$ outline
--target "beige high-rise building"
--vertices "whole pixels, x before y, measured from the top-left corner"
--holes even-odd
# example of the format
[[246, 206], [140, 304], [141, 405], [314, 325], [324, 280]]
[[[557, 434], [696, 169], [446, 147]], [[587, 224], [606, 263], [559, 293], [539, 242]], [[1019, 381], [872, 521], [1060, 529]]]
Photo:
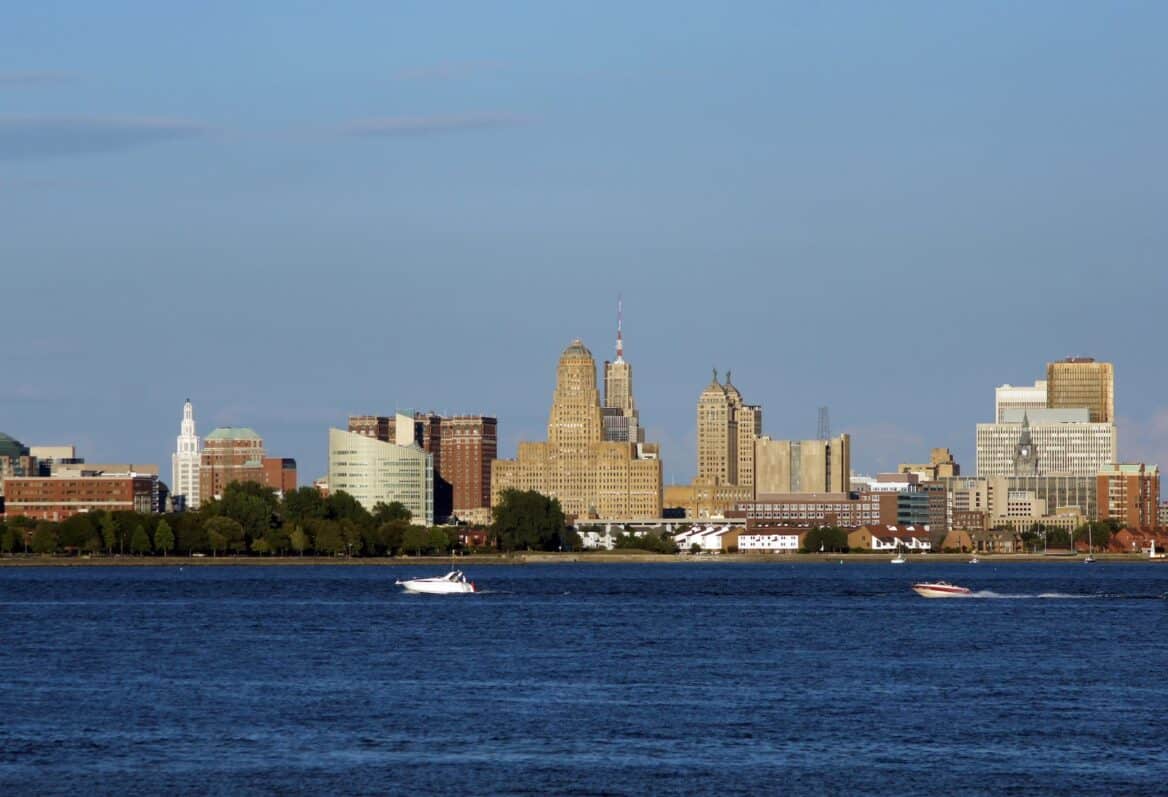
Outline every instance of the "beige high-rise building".
[[1093, 358], [1079, 358], [1074, 357], [1047, 364], [1047, 407], [1053, 409], [1069, 409], [1088, 408], [1090, 423], [1115, 423], [1114, 390], [1114, 369], [1111, 363], [1096, 362]]
[[755, 442], [762, 434], [762, 407], [757, 405], [747, 405], [736, 387], [731, 383], [731, 374], [728, 370], [724, 389], [733, 409], [736, 432], [736, 450], [737, 458], [735, 483], [739, 486], [753, 488], [755, 484]]
[[556, 386], [549, 420], [547, 442], [520, 442], [516, 460], [494, 460], [491, 473], [491, 506], [497, 505], [503, 492], [509, 489], [532, 490], [558, 499], [565, 513], [583, 518], [624, 519], [656, 518], [661, 516], [662, 494], [662, 465], [658, 458], [638, 458], [636, 442], [605, 441], [595, 361], [591, 352], [577, 339], [563, 353], [559, 361]]
[[738, 436], [734, 405], [725, 388], [719, 381], [715, 369], [711, 383], [700, 394], [697, 406], [697, 474], [695, 482], [706, 484], [737, 484], [738, 454], [737, 450]]
[[846, 493], [850, 491], [850, 435], [844, 434], [829, 440], [774, 440], [763, 436], [754, 443], [756, 470], [755, 489], [756, 495], [795, 493]]

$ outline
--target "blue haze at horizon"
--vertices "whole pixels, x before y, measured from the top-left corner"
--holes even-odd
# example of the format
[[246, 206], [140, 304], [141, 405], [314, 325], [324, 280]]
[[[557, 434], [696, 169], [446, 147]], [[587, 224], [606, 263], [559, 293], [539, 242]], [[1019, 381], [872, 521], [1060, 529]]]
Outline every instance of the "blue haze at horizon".
[[[454, 598], [401, 595], [391, 582], [416, 567], [0, 568], [0, 713], [0, 791], [6, 794], [248, 792], [305, 793], [722, 794], [1151, 794], [1161, 792], [1168, 767], [1160, 730], [1168, 698], [1159, 666], [1168, 654], [1161, 624], [1168, 571], [1152, 563], [1083, 566], [1076, 564], [963, 565], [918, 561], [908, 568], [857, 564], [496, 566], [470, 569], [484, 593]], [[1014, 598], [922, 601], [906, 587], [911, 579], [941, 577]]]
[[[1168, 59], [1157, 37], [1168, 11], [1156, 3], [867, 7], [644, 5], [571, 11], [524, 5], [459, 10], [357, 3], [345, 14], [308, 6], [210, 4], [193, 13], [127, 3], [59, 12], [51, 3], [13, 9], [0, 72], [42, 68], [77, 74], [62, 85], [0, 87], [0, 114], [125, 115], [190, 118], [213, 128], [209, 136], [100, 154], [0, 160], [0, 289], [9, 341], [0, 355], [0, 429], [30, 443], [76, 442], [88, 459], [168, 463], [185, 396], [195, 399], [201, 433], [227, 423], [256, 427], [274, 455], [297, 457], [304, 482], [326, 470], [326, 430], [349, 414], [412, 407], [498, 415], [503, 456], [521, 439], [542, 439], [559, 351], [578, 335], [601, 361], [612, 352], [616, 293], [626, 296], [626, 342], [644, 422], [664, 450], [667, 482], [693, 476], [694, 404], [712, 366], [731, 369], [747, 400], [764, 405], [764, 431], [780, 438], [813, 436], [816, 406], [830, 404], [835, 430], [853, 433], [856, 469], [876, 471], [947, 445], [972, 470], [973, 424], [990, 419], [993, 385], [1039, 379], [1048, 360], [1083, 353], [1116, 363], [1122, 458], [1168, 463], [1168, 418], [1159, 329], [1163, 290], [1166, 107], [1158, 103]], [[352, 119], [510, 112], [528, 120], [517, 126], [378, 139], [345, 136], [340, 129]], [[449, 79], [395, 79], [397, 72], [446, 63], [478, 64]]]

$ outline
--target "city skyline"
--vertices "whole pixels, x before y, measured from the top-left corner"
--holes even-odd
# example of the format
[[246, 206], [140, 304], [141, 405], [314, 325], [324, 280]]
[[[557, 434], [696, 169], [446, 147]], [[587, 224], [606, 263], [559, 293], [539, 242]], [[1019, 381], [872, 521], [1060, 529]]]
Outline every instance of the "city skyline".
[[[648, 439], [660, 442], [667, 483], [689, 483], [696, 459], [692, 404], [713, 367], [734, 372], [736, 385], [765, 408], [764, 433], [781, 440], [814, 437], [817, 407], [830, 406], [834, 429], [852, 435], [855, 469], [875, 473], [948, 446], [967, 467], [974, 461], [974, 424], [989, 421], [987, 389], [1045, 379], [1042, 364], [1077, 354], [1115, 363], [1121, 459], [1168, 462], [1168, 384], [1158, 363], [1167, 230], [1161, 224], [1168, 111], [1153, 101], [1168, 63], [1158, 38], [1168, 7], [1037, 2], [1003, 12], [1002, 6], [787, 8], [764, 5], [625, 8], [619, 27], [602, 11], [356, 8], [352, 15], [294, 14], [272, 5], [206, 8], [163, 26], [149, 6], [124, 2], [69, 10], [20, 5], [5, 20], [13, 35], [0, 61], [0, 194], [5, 315], [16, 341], [1, 354], [0, 428], [28, 443], [72, 442], [88, 458], [167, 464], [183, 398], [194, 398], [202, 429], [247, 424], [300, 464], [306, 480], [327, 470], [327, 429], [355, 412], [418, 408], [498, 416], [501, 457], [543, 430], [553, 382], [545, 367], [575, 337], [610, 358], [615, 296], [625, 297], [624, 340], [636, 370], [637, 407]], [[275, 18], [281, 35], [259, 35]]]

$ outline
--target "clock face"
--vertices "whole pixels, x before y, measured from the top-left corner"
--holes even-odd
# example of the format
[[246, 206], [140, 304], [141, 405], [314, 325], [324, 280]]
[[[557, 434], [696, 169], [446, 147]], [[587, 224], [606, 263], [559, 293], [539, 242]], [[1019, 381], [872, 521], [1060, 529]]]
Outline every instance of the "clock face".
[[1023, 447], [1020, 451], [1020, 455], [1024, 457], [1029, 456], [1030, 452], [1029, 448], [1027, 447]]

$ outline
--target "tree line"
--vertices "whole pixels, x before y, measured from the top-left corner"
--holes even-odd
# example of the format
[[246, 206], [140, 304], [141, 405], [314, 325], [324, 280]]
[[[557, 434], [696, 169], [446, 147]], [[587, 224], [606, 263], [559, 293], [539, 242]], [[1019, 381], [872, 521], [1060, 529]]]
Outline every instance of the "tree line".
[[[384, 556], [445, 554], [463, 548], [458, 527], [427, 527], [413, 523], [411, 512], [399, 502], [378, 503], [370, 512], [348, 493], [338, 491], [326, 497], [313, 487], [302, 487], [281, 497], [272, 488], [251, 482], [232, 482], [221, 497], [204, 502], [199, 509], [161, 515], [124, 511], [94, 511], [78, 514], [60, 522], [40, 521], [18, 515], [0, 523], [0, 553], [123, 555], [255, 555]], [[490, 549], [503, 551], [530, 550], [580, 550], [580, 537], [567, 526], [559, 502], [535, 492], [507, 491], [496, 508], [488, 537]]]

